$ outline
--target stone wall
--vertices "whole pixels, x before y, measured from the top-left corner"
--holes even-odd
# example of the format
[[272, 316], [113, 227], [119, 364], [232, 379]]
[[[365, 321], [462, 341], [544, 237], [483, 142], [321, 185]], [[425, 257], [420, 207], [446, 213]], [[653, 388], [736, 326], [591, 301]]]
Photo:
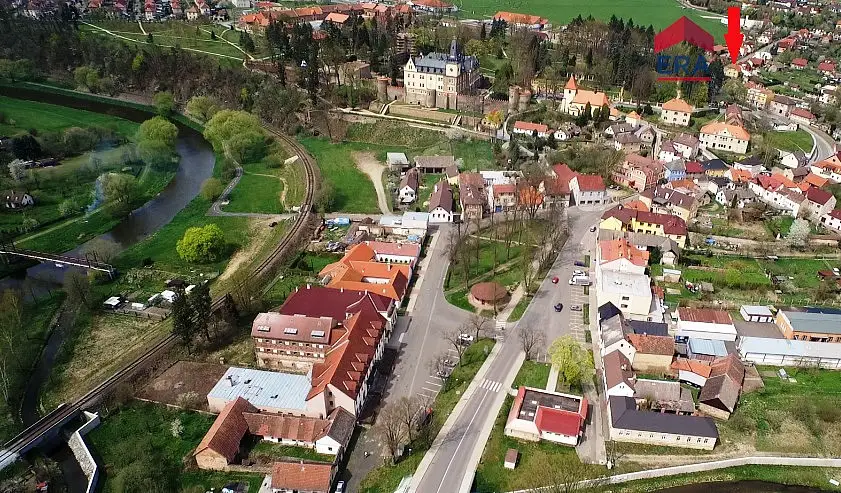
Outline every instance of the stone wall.
[[99, 414], [83, 411], [83, 415], [87, 422], [74, 432], [68, 440], [68, 444], [81, 468], [88, 480], [88, 484], [86, 490], [87, 493], [92, 493], [95, 491], [99, 473], [98, 467], [83, 438], [89, 431], [97, 427], [100, 422]]
[[455, 116], [455, 114], [440, 112], [433, 110], [427, 110], [420, 107], [416, 107], [405, 105], [392, 104], [389, 108], [388, 112], [391, 114], [415, 118], [438, 121], [446, 123], [451, 123]]

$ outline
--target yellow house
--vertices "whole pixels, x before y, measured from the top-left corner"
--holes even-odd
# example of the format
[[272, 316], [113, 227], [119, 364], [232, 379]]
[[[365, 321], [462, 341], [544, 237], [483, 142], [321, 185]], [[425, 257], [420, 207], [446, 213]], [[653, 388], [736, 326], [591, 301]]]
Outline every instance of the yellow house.
[[599, 225], [600, 229], [603, 229], [615, 231], [623, 231], [623, 224], [618, 218], [614, 217], [609, 217], [601, 220]]

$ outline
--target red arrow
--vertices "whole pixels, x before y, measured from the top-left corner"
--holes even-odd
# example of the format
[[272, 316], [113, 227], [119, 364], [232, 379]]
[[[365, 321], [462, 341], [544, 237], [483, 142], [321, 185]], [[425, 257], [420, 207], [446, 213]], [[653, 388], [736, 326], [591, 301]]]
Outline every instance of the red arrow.
[[728, 7], [728, 31], [724, 36], [731, 58], [733, 64], [737, 63], [739, 57], [739, 53], [744, 40], [744, 36], [741, 32], [740, 26], [741, 8], [739, 7]]

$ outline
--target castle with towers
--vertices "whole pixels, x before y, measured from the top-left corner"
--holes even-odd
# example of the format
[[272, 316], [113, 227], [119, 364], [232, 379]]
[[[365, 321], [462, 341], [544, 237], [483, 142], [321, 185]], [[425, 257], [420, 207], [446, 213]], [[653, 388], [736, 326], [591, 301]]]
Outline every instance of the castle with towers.
[[465, 56], [457, 42], [454, 38], [451, 43], [449, 53], [432, 53], [410, 58], [404, 68], [405, 103], [449, 109], [457, 109], [458, 95], [470, 92], [476, 85], [479, 79], [479, 62], [475, 56]]

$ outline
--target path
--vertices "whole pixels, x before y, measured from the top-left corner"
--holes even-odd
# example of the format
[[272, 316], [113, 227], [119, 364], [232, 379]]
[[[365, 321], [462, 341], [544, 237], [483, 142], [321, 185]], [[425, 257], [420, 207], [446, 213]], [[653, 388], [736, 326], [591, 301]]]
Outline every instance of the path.
[[372, 152], [353, 152], [352, 156], [356, 162], [358, 168], [370, 178], [375, 188], [377, 196], [378, 204], [381, 213], [386, 215], [391, 213], [387, 198], [382, 182], [382, 176], [385, 168], [376, 158]]
[[[231, 29], [226, 29], [216, 37], [223, 41], [236, 49], [241, 52], [245, 55], [251, 60], [255, 60], [255, 57], [250, 54], [244, 50], [239, 46], [228, 40], [223, 35]], [[211, 34], [211, 31], [203, 29], [201, 30], [207, 34]], [[245, 61], [244, 64], [245, 66]]]
[[[248, 217], [270, 219], [274, 219], [279, 221], [288, 219], [296, 215], [289, 213], [281, 214], [255, 213], [247, 212], [227, 212], [222, 210], [222, 203], [227, 199], [231, 192], [239, 182], [244, 172], [242, 167], [238, 166], [235, 171], [235, 175], [211, 207], [207, 213], [208, 216], [229, 217]], [[281, 199], [282, 203], [286, 195], [282, 195]], [[277, 178], [276, 176], [268, 175], [264, 176], [270, 176]]]
[[143, 35], [148, 35], [148, 34], [143, 26], [141, 21], [139, 20], [138, 19], [138, 24], [141, 31]]

